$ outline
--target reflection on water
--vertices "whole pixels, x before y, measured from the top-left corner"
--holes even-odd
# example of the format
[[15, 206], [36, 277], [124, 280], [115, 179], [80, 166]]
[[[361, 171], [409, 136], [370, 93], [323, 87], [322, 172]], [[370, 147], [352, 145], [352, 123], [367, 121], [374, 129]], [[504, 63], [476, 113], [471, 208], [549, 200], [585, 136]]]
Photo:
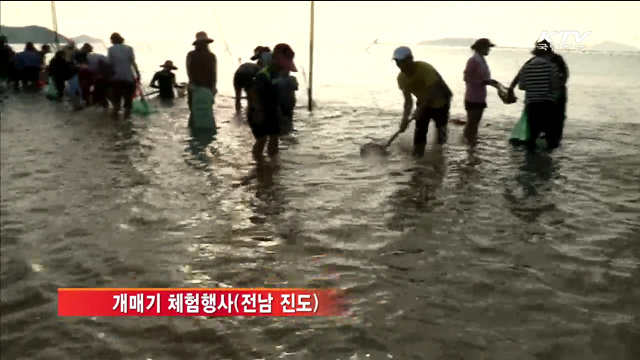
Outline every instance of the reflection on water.
[[219, 154], [215, 146], [210, 146], [215, 139], [216, 135], [216, 131], [209, 131], [198, 129], [189, 129], [190, 137], [188, 141], [187, 150], [195, 159], [199, 160], [202, 164], [207, 165], [211, 162], [210, 156], [217, 156]]
[[552, 156], [545, 152], [530, 152], [525, 150], [520, 152], [512, 154], [512, 160], [521, 163], [514, 177], [518, 187], [513, 188], [507, 187], [503, 194], [504, 198], [508, 201], [507, 205], [513, 215], [528, 223], [538, 222], [538, 218], [545, 213], [557, 209], [554, 203], [555, 199], [553, 194], [554, 180], [557, 180], [560, 169], [557, 160], [554, 160]]

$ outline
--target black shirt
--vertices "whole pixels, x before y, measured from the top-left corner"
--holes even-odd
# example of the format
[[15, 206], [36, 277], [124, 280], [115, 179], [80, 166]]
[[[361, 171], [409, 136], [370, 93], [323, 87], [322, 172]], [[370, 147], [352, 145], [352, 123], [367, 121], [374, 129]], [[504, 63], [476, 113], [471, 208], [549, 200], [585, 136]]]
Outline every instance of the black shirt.
[[[173, 89], [175, 82], [175, 74], [171, 72], [163, 71], [156, 72], [151, 82], [151, 86], [155, 88], [159, 88], [160, 92], [159, 94], [161, 98], [166, 99], [172, 99], [175, 97]], [[158, 85], [155, 84], [157, 80]]]
[[566, 83], [568, 80], [569, 74], [569, 70], [562, 56], [558, 54], [554, 53], [551, 58], [551, 62], [555, 64], [557, 66], [560, 73], [562, 77], [562, 81], [565, 85], [566, 87]]
[[0, 47], [0, 77], [4, 77], [7, 76], [8, 72], [9, 63], [11, 58], [14, 54], [14, 53], [10, 46], [9, 46], [5, 44], [1, 49]]
[[247, 92], [253, 87], [255, 75], [260, 71], [261, 67], [254, 63], [243, 63], [237, 70], [234, 75], [233, 84], [235, 89], [242, 89]]
[[211, 89], [215, 89], [217, 81], [217, 59], [215, 55], [207, 49], [197, 49], [188, 53], [186, 61], [188, 77], [191, 84]]
[[267, 121], [278, 121], [280, 113], [280, 89], [272, 82], [281, 74], [269, 68], [264, 68], [255, 77], [255, 91], [263, 110], [265, 119]]

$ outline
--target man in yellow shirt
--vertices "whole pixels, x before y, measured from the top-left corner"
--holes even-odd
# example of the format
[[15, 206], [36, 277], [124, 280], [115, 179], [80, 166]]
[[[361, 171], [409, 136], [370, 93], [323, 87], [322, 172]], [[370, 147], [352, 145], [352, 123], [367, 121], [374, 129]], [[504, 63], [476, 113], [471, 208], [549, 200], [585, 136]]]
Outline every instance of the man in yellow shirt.
[[[415, 61], [410, 48], [403, 46], [394, 50], [393, 59], [401, 71], [397, 79], [398, 85], [404, 96], [404, 111], [400, 129], [403, 133], [412, 119], [416, 119], [414, 138], [414, 155], [423, 156], [426, 145], [427, 135], [430, 120], [433, 119], [438, 130], [438, 144], [444, 144], [447, 139], [447, 128], [450, 104], [452, 93], [440, 75], [431, 64], [420, 61]], [[413, 107], [413, 96], [417, 97], [417, 104], [414, 116], [410, 119], [410, 114]]]

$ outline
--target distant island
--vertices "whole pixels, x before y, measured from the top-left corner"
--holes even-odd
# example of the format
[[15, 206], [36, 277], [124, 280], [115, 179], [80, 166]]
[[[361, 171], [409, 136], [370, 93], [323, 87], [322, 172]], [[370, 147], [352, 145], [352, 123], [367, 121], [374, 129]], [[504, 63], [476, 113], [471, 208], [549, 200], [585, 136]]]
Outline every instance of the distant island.
[[423, 46], [459, 46], [468, 47], [472, 45], [477, 39], [471, 38], [442, 38], [444, 39], [430, 40], [423, 41], [417, 44]]
[[[442, 38], [444, 39], [430, 40], [419, 42], [418, 45], [425, 46], [440, 46], [463, 47], [469, 47], [474, 43], [476, 39], [470, 38]], [[585, 50], [592, 51], [615, 52], [633, 52], [640, 51], [640, 49], [630, 45], [622, 44], [610, 41], [606, 41], [592, 46], [588, 46]]]
[[633, 52], [640, 51], [640, 49], [630, 45], [612, 42], [613, 41], [606, 41], [599, 44], [587, 47], [586, 49], [592, 51], [616, 52]]
[[74, 40], [77, 44], [91, 43], [90, 44], [100, 43], [103, 41], [100, 39], [94, 38], [90, 36], [86, 35], [79, 35], [81, 36], [77, 36], [70, 39]]
[[[10, 44], [23, 44], [28, 42], [32, 42], [38, 44], [49, 44], [55, 42], [55, 32], [44, 27], [38, 26], [14, 27], [4, 26], [0, 26], [0, 33], [6, 36]], [[58, 38], [61, 44], [69, 42], [69, 38], [58, 33]]]

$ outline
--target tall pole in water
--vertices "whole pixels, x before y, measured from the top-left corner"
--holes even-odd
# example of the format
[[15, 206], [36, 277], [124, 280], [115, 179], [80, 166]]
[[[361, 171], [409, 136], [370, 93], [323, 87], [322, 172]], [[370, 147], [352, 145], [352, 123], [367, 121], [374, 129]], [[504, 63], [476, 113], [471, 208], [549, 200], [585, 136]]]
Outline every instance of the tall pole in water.
[[308, 104], [308, 110], [311, 112], [313, 109], [312, 85], [313, 83], [313, 61], [314, 39], [314, 1], [311, 1], [310, 16], [310, 56], [309, 69]]
[[55, 32], [54, 45], [56, 52], [59, 48], [59, 43], [58, 32], [57, 21], [55, 5], [55, 1], [51, 1], [51, 7], [53, 23], [54, 31]]

